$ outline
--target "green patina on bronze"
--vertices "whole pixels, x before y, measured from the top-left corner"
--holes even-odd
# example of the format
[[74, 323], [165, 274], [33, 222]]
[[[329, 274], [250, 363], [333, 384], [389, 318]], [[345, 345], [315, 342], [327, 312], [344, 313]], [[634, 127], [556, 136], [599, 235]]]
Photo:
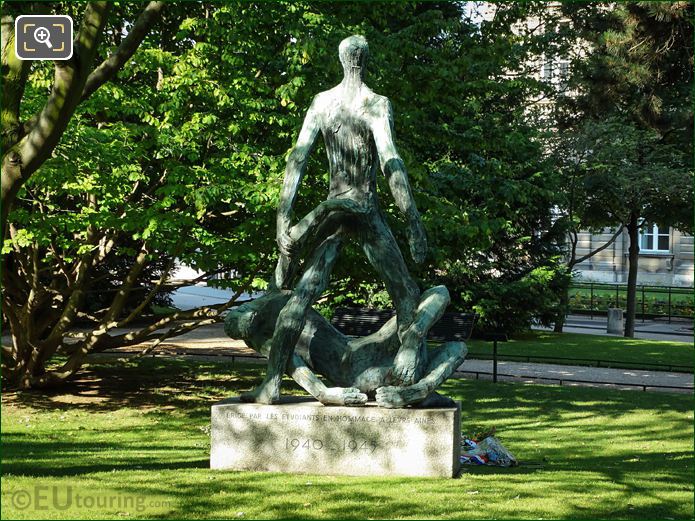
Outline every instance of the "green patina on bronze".
[[[408, 221], [410, 254], [417, 263], [423, 262], [427, 248], [425, 234], [410, 188], [404, 164], [395, 147], [391, 106], [387, 98], [374, 93], [363, 81], [368, 52], [367, 41], [361, 36], [352, 36], [342, 41], [338, 49], [345, 76], [339, 85], [316, 96], [307, 114], [297, 142], [288, 159], [277, 219], [277, 239], [280, 255], [269, 294], [230, 312], [226, 320], [226, 332], [231, 336], [244, 339], [252, 347], [269, 358], [266, 378], [253, 392], [242, 395], [242, 400], [260, 403], [271, 403], [279, 399], [281, 379], [286, 370], [306, 390], [326, 405], [364, 404], [371, 396], [382, 406], [430, 405], [447, 401], [434, 392], [464, 359], [467, 350], [462, 342], [450, 342], [435, 350], [427, 350], [426, 334], [443, 313], [450, 300], [446, 287], [438, 286], [421, 294], [409, 273], [402, 255], [380, 209], [376, 187], [377, 166], [384, 172], [396, 203]], [[332, 269], [347, 238], [356, 241], [384, 283], [396, 309], [396, 317], [375, 334], [363, 338], [349, 339], [336, 330], [311, 308], [327, 287]], [[324, 137], [331, 176], [328, 198], [295, 225], [291, 226], [291, 214], [308, 158], [320, 132]], [[337, 387], [326, 387], [318, 377], [317, 372]]]

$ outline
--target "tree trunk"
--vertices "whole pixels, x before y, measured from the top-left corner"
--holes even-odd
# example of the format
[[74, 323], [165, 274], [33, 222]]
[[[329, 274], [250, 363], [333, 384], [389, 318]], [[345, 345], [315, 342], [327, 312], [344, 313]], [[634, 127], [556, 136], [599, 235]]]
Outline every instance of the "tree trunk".
[[627, 303], [625, 329], [624, 337], [634, 338], [636, 307], [637, 280], [639, 256], [639, 216], [636, 212], [632, 212], [627, 227], [629, 239], [629, 266], [627, 286]]
[[574, 266], [590, 258], [604, 250], [614, 243], [618, 237], [622, 234], [625, 225], [621, 225], [613, 234], [611, 238], [601, 246], [578, 258], [576, 256], [577, 242], [577, 230], [572, 231], [570, 235], [571, 246], [571, 251], [570, 258], [565, 268], [565, 274], [567, 278], [560, 291], [560, 299], [559, 308], [555, 323], [554, 332], [562, 333], [567, 314], [569, 313], [569, 291], [572, 280], [572, 274]]
[[559, 308], [555, 322], [554, 327], [554, 332], [558, 333], [562, 333], [568, 311], [569, 303], [569, 284], [561, 290]]

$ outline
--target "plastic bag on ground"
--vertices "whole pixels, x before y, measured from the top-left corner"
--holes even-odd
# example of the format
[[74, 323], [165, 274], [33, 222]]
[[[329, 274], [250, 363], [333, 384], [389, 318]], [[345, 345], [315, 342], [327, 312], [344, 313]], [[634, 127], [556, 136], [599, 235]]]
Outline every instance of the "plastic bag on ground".
[[478, 442], [464, 437], [461, 444], [462, 452], [460, 458], [461, 463], [465, 464], [486, 465], [491, 465], [505, 467], [517, 466], [518, 462], [511, 452], [506, 449], [496, 437], [492, 436], [488, 436]]

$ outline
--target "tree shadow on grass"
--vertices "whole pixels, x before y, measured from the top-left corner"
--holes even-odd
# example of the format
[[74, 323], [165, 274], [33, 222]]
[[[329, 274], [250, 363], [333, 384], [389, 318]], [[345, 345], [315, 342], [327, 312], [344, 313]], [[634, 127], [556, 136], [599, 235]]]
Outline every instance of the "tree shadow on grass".
[[[608, 519], [687, 518], [687, 507], [675, 500], [648, 494], [648, 504], [633, 508], [630, 503], [632, 491], [624, 492], [619, 485], [600, 479], [587, 480], [587, 475], [580, 473], [573, 475], [541, 474], [531, 480], [526, 476], [516, 476], [499, 483], [476, 476], [468, 476], [468, 481], [407, 478], [329, 478], [321, 476], [207, 471], [208, 480], [200, 481], [204, 476], [196, 475], [197, 481], [180, 482], [176, 489], [176, 512], [186, 512], [188, 516], [206, 518], [232, 517], [237, 512], [248, 513], [260, 518], [341, 518], [346, 519], [379, 518], [520, 518], [537, 517], [543, 514], [542, 502], [550, 497], [556, 502], [555, 509], [565, 513], [562, 517]], [[172, 495], [172, 489], [160, 481], [149, 481], [136, 486], [124, 485], [121, 489], [130, 493]], [[614, 494], [593, 502], [592, 497], [600, 495], [604, 486], [613, 486]], [[513, 501], [522, 495], [524, 501]]]
[[441, 388], [446, 394], [461, 401], [463, 410], [480, 409], [494, 410], [496, 415], [503, 411], [513, 416], [532, 418], [540, 416], [550, 420], [559, 420], [568, 412], [578, 412], [607, 419], [632, 411], [644, 409], [655, 409], [670, 410], [681, 413], [693, 411], [692, 396], [672, 393], [657, 393], [637, 391], [608, 390], [597, 388], [578, 388], [548, 385], [509, 383], [493, 383], [485, 381], [463, 380], [448, 380]]
[[[80, 475], [92, 473], [131, 470], [175, 470], [193, 468], [209, 468], [209, 461], [206, 451], [199, 450], [188, 457], [181, 457], [181, 453], [168, 446], [158, 447], [151, 444], [143, 449], [143, 440], [136, 440], [131, 442], [99, 441], [90, 442], [74, 440], [55, 441], [37, 438], [33, 433], [3, 433], [3, 450], [2, 468], [3, 474], [59, 477]], [[107, 437], [117, 435], [122, 432], [127, 432], [128, 428], [113, 428], [105, 432], [101, 429], [100, 434]]]
[[136, 360], [110, 360], [88, 365], [79, 373], [78, 377], [57, 388], [42, 390], [8, 391], [3, 393], [3, 402], [47, 410], [71, 410], [102, 411], [117, 410], [127, 407], [167, 407], [171, 409], [189, 410], [199, 408], [202, 403], [211, 403], [251, 388], [260, 382], [262, 367], [246, 366], [234, 366], [230, 363], [193, 362], [179, 359], [144, 358]]

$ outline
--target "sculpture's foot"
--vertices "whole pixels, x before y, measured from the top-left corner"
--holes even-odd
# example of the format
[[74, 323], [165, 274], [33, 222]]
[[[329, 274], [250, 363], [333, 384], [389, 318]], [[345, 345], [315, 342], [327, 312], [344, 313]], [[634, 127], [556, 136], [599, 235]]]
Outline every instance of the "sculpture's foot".
[[420, 408], [434, 408], [455, 407], [457, 402], [446, 396], [440, 394], [436, 392], [431, 392], [423, 401], [413, 405], [413, 407]]
[[423, 401], [430, 392], [426, 385], [416, 384], [409, 386], [387, 386], [381, 387], [376, 390], [376, 399], [378, 406], [386, 408], [400, 408]]
[[394, 360], [394, 364], [389, 377], [390, 383], [398, 384], [401, 386], [408, 386], [414, 383], [417, 370], [420, 363], [419, 353], [415, 350], [402, 348], [397, 354]]
[[422, 378], [424, 371], [423, 364], [427, 364], [427, 357], [425, 337], [426, 333], [421, 330], [417, 323], [412, 323], [400, 337], [401, 345], [394, 359], [394, 363], [391, 375], [390, 382], [399, 386], [410, 386]]
[[390, 373], [389, 382], [399, 386], [409, 386], [420, 380], [424, 374], [424, 369], [423, 365], [427, 363], [427, 359], [426, 344], [421, 337], [413, 336], [409, 338], [404, 335], [404, 340], [399, 350], [394, 359], [393, 367]]
[[367, 401], [367, 395], [363, 393], [357, 388], [348, 388], [335, 387], [331, 388], [326, 388], [323, 392], [318, 395], [317, 399], [324, 405], [364, 405]]
[[240, 401], [249, 403], [270, 404], [277, 403], [280, 398], [279, 386], [265, 379], [257, 388], [252, 391], [240, 394]]

